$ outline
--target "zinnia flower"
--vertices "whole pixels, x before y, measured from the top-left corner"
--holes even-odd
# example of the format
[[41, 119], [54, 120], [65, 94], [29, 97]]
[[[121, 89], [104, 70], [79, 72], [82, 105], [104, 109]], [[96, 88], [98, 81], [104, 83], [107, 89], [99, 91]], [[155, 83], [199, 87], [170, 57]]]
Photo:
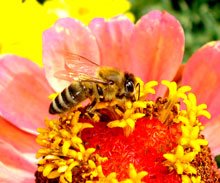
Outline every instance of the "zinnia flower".
[[131, 19], [135, 19], [131, 13], [127, 12], [130, 8], [131, 4], [126, 0], [119, 0], [115, 1], [109, 0], [98, 0], [94, 1], [84, 0], [76, 1], [78, 0], [50, 0], [43, 3], [45, 4], [39, 4], [37, 0], [28, 0], [24, 1], [20, 0], [9, 0], [5, 1], [1, 1], [0, 6], [0, 21], [1, 25], [0, 34], [0, 54], [15, 54], [29, 59], [42, 66], [42, 35], [43, 31], [47, 29], [54, 24], [57, 19], [63, 17], [72, 17], [80, 20], [85, 23], [87, 23], [91, 20], [96, 17], [110, 18], [118, 15], [126, 13]]
[[[218, 105], [220, 101], [220, 96], [218, 92], [220, 85], [219, 59], [220, 55], [220, 42], [212, 42], [203, 46], [192, 56], [184, 67], [181, 65], [184, 49], [184, 35], [180, 24], [175, 18], [166, 12], [152, 11], [140, 19], [135, 25], [126, 18], [121, 16], [107, 21], [103, 19], [94, 19], [87, 27], [78, 21], [69, 18], [61, 19], [50, 29], [44, 33], [43, 42], [43, 48], [44, 70], [39, 68], [33, 63], [25, 59], [10, 55], [2, 57], [0, 61], [0, 79], [1, 149], [0, 180], [4, 182], [27, 182], [34, 181], [34, 172], [37, 182], [90, 182], [94, 181], [109, 182], [219, 182], [219, 174], [212, 157], [220, 153], [218, 133], [220, 127], [219, 120]], [[64, 67], [65, 55], [66, 50], [87, 58], [101, 65], [113, 66], [135, 74], [139, 83], [139, 96], [136, 102], [129, 101], [118, 103], [114, 100], [109, 102], [99, 102], [95, 109], [101, 109], [100, 116], [94, 114], [89, 120], [85, 115], [83, 107], [75, 107], [69, 111], [58, 116], [51, 116], [47, 113], [50, 101], [46, 97], [53, 92], [50, 86], [56, 91], [61, 91], [68, 84], [55, 78], [53, 74]], [[41, 147], [35, 143], [36, 128], [38, 128], [37, 142]], [[37, 152], [37, 157], [41, 159], [36, 162], [33, 155]], [[204, 124], [206, 129], [201, 133]], [[178, 81], [178, 85], [173, 80]]]

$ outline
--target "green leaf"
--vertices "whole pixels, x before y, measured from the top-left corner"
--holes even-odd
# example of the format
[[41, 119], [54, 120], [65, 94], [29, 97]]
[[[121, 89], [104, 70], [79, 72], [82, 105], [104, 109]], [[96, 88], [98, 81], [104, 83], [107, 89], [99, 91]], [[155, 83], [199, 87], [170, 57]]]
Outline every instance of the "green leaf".
[[215, 158], [215, 160], [217, 163], [218, 168], [220, 168], [220, 155], [217, 155]]

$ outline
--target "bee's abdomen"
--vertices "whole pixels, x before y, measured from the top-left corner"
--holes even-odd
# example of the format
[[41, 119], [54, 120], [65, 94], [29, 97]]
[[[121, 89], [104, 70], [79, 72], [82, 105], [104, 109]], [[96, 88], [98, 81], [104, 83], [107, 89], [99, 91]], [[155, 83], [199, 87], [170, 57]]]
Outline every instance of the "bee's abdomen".
[[54, 99], [50, 105], [49, 109], [49, 113], [52, 114], [56, 114], [64, 112], [86, 99], [84, 88], [79, 82], [74, 82], [66, 88]]

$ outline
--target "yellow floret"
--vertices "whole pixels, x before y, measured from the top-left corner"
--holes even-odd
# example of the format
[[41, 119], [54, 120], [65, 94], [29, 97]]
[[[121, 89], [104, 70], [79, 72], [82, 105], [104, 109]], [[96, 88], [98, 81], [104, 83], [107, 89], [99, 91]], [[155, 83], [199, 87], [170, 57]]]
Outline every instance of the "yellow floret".
[[149, 174], [145, 171], [142, 171], [138, 173], [135, 168], [133, 164], [129, 164], [129, 176], [132, 181], [136, 183], [141, 183], [141, 181], [144, 177], [148, 175]]
[[179, 145], [178, 145], [176, 149], [174, 154], [170, 153], [167, 153], [163, 155], [165, 159], [169, 160], [168, 161], [168, 164], [175, 167], [177, 171], [178, 174], [188, 173], [195, 174], [196, 172], [195, 168], [190, 165], [190, 162], [195, 158], [196, 154], [196, 152], [192, 152], [186, 153], [185, 154], [183, 146]]

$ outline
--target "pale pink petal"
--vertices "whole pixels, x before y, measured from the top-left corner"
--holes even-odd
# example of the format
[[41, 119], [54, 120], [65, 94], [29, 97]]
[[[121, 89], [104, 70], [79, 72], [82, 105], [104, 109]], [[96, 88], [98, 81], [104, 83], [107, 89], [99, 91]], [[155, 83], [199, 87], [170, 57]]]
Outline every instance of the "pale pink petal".
[[[130, 48], [132, 55], [132, 63], [133, 71], [136, 75], [141, 77], [144, 81], [155, 80], [160, 81], [164, 79], [168, 80], [172, 80], [176, 74], [180, 65], [181, 65], [184, 49], [184, 35], [183, 30], [179, 22], [175, 18], [175, 17], [164, 11], [152, 11], [141, 18], [137, 23], [133, 32], [132, 37]], [[159, 88], [157, 94], [160, 95], [164, 93]]]
[[118, 68], [125, 71], [130, 71], [130, 72], [134, 71], [132, 69], [130, 55], [130, 49], [132, 49], [130, 46], [130, 39], [134, 26], [132, 22], [128, 19], [123, 16], [119, 16], [119, 17], [114, 18], [109, 21], [105, 21], [104, 19], [100, 18], [95, 19], [91, 22], [89, 26], [96, 38], [100, 49], [101, 63], [101, 65], [110, 66]]
[[36, 142], [36, 136], [29, 133], [27, 133], [21, 130], [7, 121], [0, 117], [0, 126], [1, 124], [0, 133], [0, 140], [3, 141], [8, 142], [6, 143], [10, 144], [19, 151], [25, 153], [36, 153], [36, 152], [39, 148], [39, 147]]
[[0, 182], [3, 183], [14, 183], [12, 182], [21, 183], [34, 183], [35, 181], [34, 173], [29, 172], [24, 170], [12, 168], [12, 167], [7, 166], [1, 162], [0, 163]]
[[[189, 60], [186, 65], [183, 73], [182, 84], [190, 85], [192, 87], [192, 91], [196, 94], [198, 101], [198, 103], [205, 103], [208, 105], [208, 109], [211, 113], [213, 118], [214, 118], [220, 114], [219, 106], [220, 102], [220, 46], [220, 41], [216, 42], [212, 42], [207, 44], [194, 53], [192, 57]], [[203, 118], [202, 122], [206, 122], [208, 120], [204, 119]]]
[[220, 155], [220, 141], [219, 137], [220, 129], [220, 116], [217, 117], [209, 123], [206, 124], [203, 133], [204, 134], [206, 139], [209, 141], [209, 146], [211, 149], [212, 153], [214, 156], [219, 155]]
[[77, 54], [81, 56], [85, 57], [94, 62], [98, 64], [100, 63], [99, 49], [96, 40], [94, 36], [89, 29], [89, 28], [84, 25], [78, 21], [70, 18], [65, 18], [57, 21], [57, 23], [51, 28], [44, 32], [43, 37], [43, 59], [44, 65], [46, 72], [46, 76], [50, 84], [56, 91], [60, 91], [69, 84], [67, 83], [69, 82], [61, 81], [54, 77], [54, 73], [59, 70], [63, 70], [65, 65], [64, 65], [67, 52], [70, 53]]
[[0, 100], [1, 98], [0, 107], [0, 116], [1, 116], [19, 128], [26, 131], [31, 132], [35, 132], [37, 127], [44, 126], [44, 119], [49, 115], [48, 111], [48, 107], [50, 102], [48, 97], [52, 92], [44, 76], [44, 73], [42, 69], [38, 68], [38, 66], [32, 62], [20, 57], [9, 55], [0, 58]]
[[0, 162], [1, 162], [7, 166], [10, 167], [23, 170], [34, 173], [33, 172], [36, 170], [36, 164], [35, 166], [36, 160], [34, 157], [36, 155], [33, 153], [24, 153], [16, 150], [14, 147], [7, 143], [0, 140]]

